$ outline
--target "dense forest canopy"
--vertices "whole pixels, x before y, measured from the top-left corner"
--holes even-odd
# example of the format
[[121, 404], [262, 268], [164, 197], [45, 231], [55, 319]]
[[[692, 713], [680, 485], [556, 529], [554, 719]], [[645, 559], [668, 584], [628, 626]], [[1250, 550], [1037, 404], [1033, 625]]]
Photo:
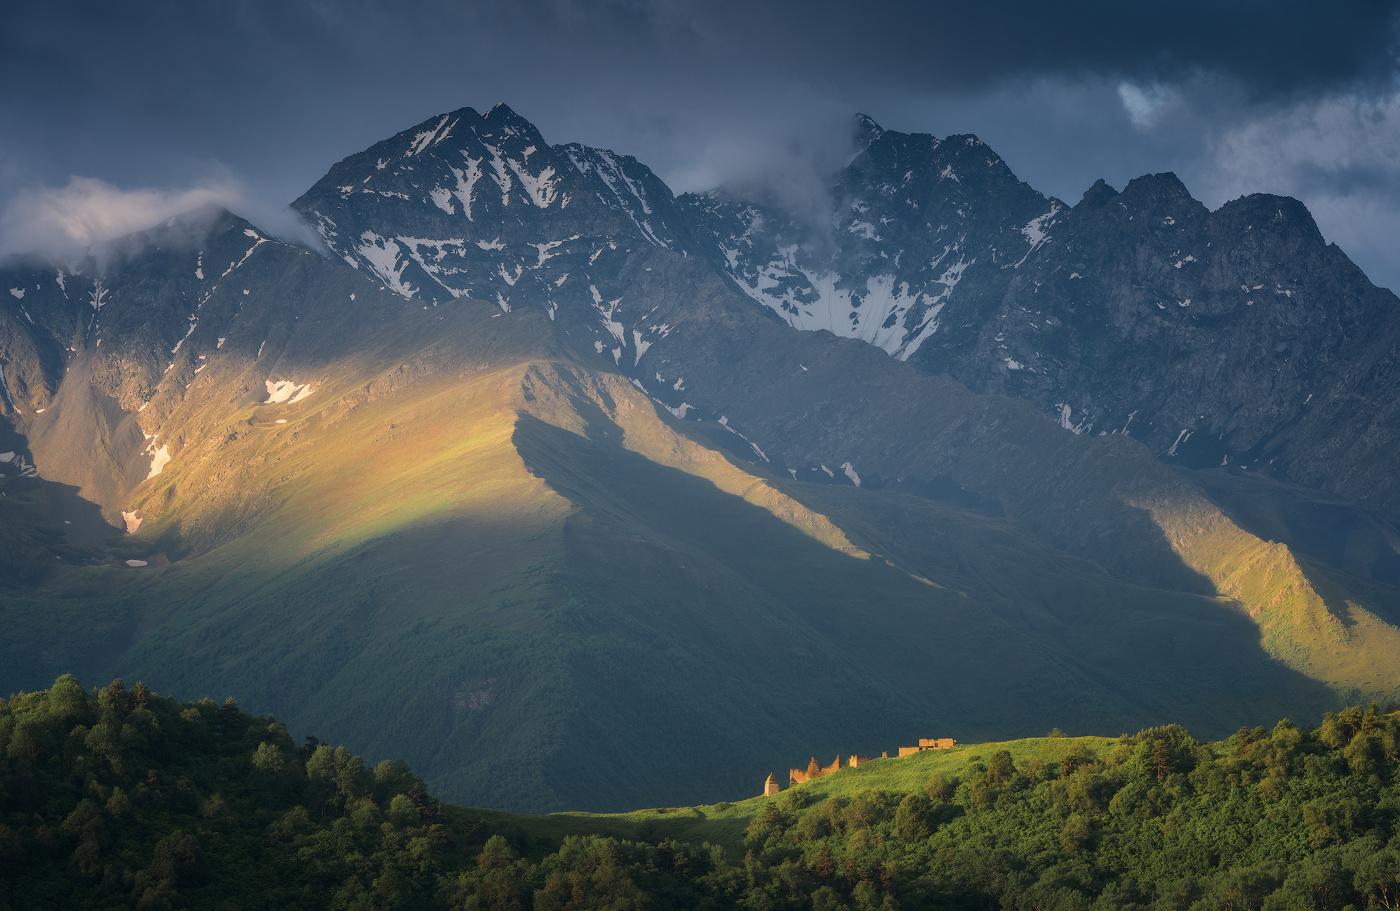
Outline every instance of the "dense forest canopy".
[[920, 789], [855, 787], [911, 760], [886, 760], [862, 777], [844, 772], [772, 797], [712, 806], [601, 816], [522, 817], [441, 805], [405, 763], [387, 760], [371, 768], [345, 747], [295, 742], [276, 719], [242, 713], [232, 701], [183, 703], [119, 681], [90, 692], [66, 674], [48, 690], [0, 700], [0, 911], [58, 908], [618, 909], [711, 908], [796, 909], [1181, 909], [1321, 909], [1400, 908], [1400, 717], [1373, 705], [1328, 715], [1315, 730], [1284, 722], [1201, 744], [1175, 724], [1113, 739], [1056, 737], [979, 747], [956, 772], [934, 771]]

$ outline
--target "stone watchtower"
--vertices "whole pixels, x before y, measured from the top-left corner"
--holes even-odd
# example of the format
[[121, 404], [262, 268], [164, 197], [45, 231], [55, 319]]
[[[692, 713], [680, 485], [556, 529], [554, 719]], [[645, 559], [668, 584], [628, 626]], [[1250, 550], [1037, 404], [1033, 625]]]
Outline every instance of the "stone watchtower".
[[779, 783], [774, 774], [770, 773], [764, 784], [763, 796], [770, 796], [778, 794], [780, 790]]

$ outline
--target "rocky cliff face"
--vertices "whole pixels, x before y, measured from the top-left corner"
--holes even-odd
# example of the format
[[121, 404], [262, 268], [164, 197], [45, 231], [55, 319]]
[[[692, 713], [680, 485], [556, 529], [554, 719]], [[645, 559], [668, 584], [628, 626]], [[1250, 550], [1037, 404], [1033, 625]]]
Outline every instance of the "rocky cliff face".
[[1238, 199], [1211, 213], [1170, 173], [1140, 178], [1118, 193], [1100, 181], [1072, 208], [1018, 182], [1003, 162], [974, 136], [935, 137], [882, 131], [867, 119], [860, 124], [863, 148], [833, 181], [830, 210], [816, 223], [722, 191], [682, 199], [710, 256], [744, 292], [797, 328], [860, 338], [931, 373], [947, 373], [972, 389], [1026, 398], [1070, 432], [1135, 435], [1166, 460], [1191, 467], [1230, 466], [1334, 490], [1389, 516], [1400, 510], [1396, 437], [1400, 299], [1372, 285], [1335, 245], [1326, 244], [1305, 208], [1296, 200], [1259, 195]]
[[[189, 424], [209, 394], [262, 402], [275, 393], [265, 384], [294, 379], [280, 373], [287, 350], [329, 349], [350, 344], [342, 335], [324, 332], [328, 319], [341, 327], [353, 320], [367, 330], [385, 308], [402, 308], [402, 301], [310, 251], [275, 241], [242, 219], [221, 210], [207, 210], [169, 221], [67, 265], [31, 258], [5, 264], [0, 280], [11, 291], [0, 304], [0, 365], [7, 367], [4, 413], [18, 456], [0, 469], [12, 475], [34, 465], [45, 479], [67, 485], [101, 508], [106, 521], [119, 530], [124, 526], [121, 505], [138, 486], [154, 477], [211, 428]], [[230, 386], [212, 380], [223, 364], [240, 366]]]
[[800, 330], [822, 330], [867, 341], [899, 359], [948, 357], [969, 347], [1004, 285], [1003, 270], [1024, 260], [1043, 242], [1046, 230], [1064, 208], [1016, 179], [1004, 162], [975, 136], [951, 136], [946, 139], [884, 131], [867, 118], [858, 120], [857, 143], [863, 147], [832, 184], [830, 212], [799, 218], [760, 202], [740, 199], [724, 189], [680, 200], [713, 258], [744, 292]]
[[1172, 174], [1136, 179], [1118, 194], [1100, 182], [1050, 230], [1045, 242], [1011, 277], [1004, 296], [970, 356], [948, 368], [974, 388], [1025, 397], [1057, 416], [1063, 426], [1080, 433], [1128, 433], [1142, 440], [1165, 460], [1192, 467], [1233, 466], [1330, 488], [1392, 516], [1400, 506], [1396, 441], [1400, 299], [1370, 283], [1336, 246], [1326, 244], [1305, 207], [1295, 200], [1265, 195], [1245, 196], [1210, 213]]
[[633, 158], [578, 145], [548, 146], [535, 127], [502, 104], [483, 115], [469, 108], [438, 116], [341, 162], [293, 205], [307, 216], [333, 250], [353, 267], [376, 276], [390, 289], [409, 298], [435, 304], [467, 295], [496, 302], [507, 313], [515, 299], [549, 306], [580, 257], [596, 262], [600, 242], [625, 238], [660, 247], [683, 249], [685, 230], [668, 187]]

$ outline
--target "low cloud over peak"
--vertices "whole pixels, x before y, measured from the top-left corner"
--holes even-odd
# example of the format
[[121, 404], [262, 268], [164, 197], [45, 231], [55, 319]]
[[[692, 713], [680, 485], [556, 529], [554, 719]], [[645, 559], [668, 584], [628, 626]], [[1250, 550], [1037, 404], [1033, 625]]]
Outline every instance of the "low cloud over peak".
[[203, 210], [214, 211], [226, 209], [241, 215], [269, 232], [320, 250], [320, 241], [289, 207], [262, 204], [248, 194], [241, 183], [228, 177], [212, 179], [184, 189], [135, 188], [126, 190], [96, 178], [73, 175], [63, 187], [28, 188], [15, 195], [0, 217], [0, 254], [44, 253], [59, 256], [70, 255], [155, 226], [172, 218]]
[[213, 205], [229, 208], [241, 207], [245, 196], [237, 185], [229, 181], [215, 182], [181, 190], [143, 188], [126, 190], [95, 178], [72, 176], [65, 186], [28, 189], [17, 194], [0, 218], [0, 251], [11, 253], [38, 251], [61, 253], [82, 249], [151, 227], [171, 217]]

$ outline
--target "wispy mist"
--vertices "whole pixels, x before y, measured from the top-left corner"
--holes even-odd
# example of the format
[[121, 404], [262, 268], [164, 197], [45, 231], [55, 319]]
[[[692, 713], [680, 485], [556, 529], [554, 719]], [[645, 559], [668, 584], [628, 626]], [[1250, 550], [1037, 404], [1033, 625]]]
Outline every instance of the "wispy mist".
[[233, 184], [213, 184], [177, 191], [150, 189], [123, 190], [99, 179], [74, 176], [63, 187], [27, 189], [17, 194], [0, 218], [0, 252], [13, 253], [39, 250], [55, 253], [78, 251], [154, 225], [171, 217], [213, 205], [237, 205], [243, 196], [241, 190]]
[[184, 189], [120, 188], [97, 178], [72, 176], [64, 186], [27, 188], [16, 194], [0, 216], [0, 255], [38, 252], [64, 259], [133, 233], [143, 231], [175, 217], [185, 217], [193, 227], [213, 220], [202, 215], [226, 209], [242, 216], [275, 235], [319, 250], [321, 241], [291, 208], [258, 202], [238, 181], [225, 177]]

